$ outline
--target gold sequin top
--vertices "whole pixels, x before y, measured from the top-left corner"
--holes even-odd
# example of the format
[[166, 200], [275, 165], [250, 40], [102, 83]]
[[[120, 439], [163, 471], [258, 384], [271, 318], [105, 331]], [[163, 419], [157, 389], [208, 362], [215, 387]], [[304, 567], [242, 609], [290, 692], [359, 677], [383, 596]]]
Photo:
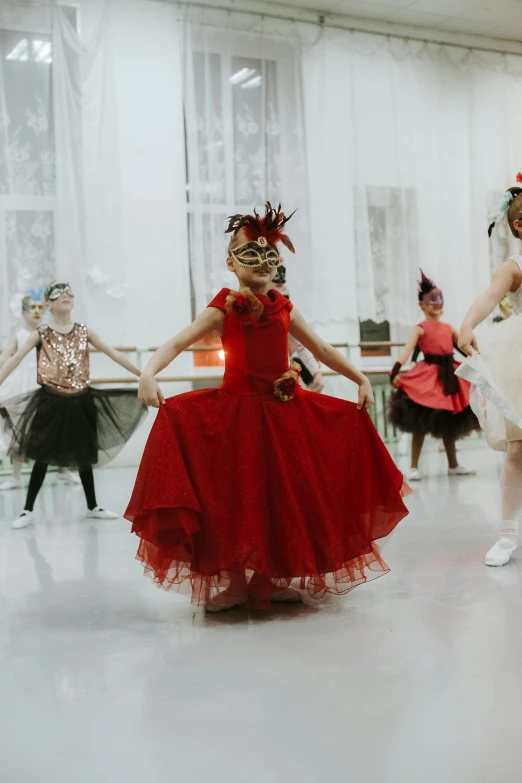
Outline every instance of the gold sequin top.
[[37, 379], [39, 384], [61, 394], [74, 394], [85, 390], [90, 385], [90, 375], [88, 341], [88, 331], [86, 326], [82, 324], [74, 324], [72, 330], [66, 334], [59, 333], [47, 325], [39, 327], [40, 341], [38, 349], [38, 372]]

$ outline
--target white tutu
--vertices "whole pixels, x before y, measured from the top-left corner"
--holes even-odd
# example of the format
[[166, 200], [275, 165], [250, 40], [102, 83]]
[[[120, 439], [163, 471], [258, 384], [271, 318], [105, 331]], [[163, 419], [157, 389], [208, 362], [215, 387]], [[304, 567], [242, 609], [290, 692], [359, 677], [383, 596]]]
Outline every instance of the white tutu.
[[504, 321], [484, 327], [477, 332], [477, 338], [479, 353], [474, 352], [473, 356], [465, 359], [457, 371], [457, 375], [471, 382], [470, 405], [477, 417], [491, 447], [496, 450], [507, 451], [506, 418], [522, 430], [522, 315], [514, 315]]
[[[29, 353], [15, 370], [11, 374], [0, 387], [0, 404], [15, 397], [36, 389], [38, 387], [37, 380], [37, 354], [36, 349]], [[6, 455], [11, 442], [12, 433], [4, 431], [3, 426], [0, 431], [0, 459], [3, 459]], [[16, 332], [17, 350], [24, 345], [30, 334], [26, 329], [22, 328]]]

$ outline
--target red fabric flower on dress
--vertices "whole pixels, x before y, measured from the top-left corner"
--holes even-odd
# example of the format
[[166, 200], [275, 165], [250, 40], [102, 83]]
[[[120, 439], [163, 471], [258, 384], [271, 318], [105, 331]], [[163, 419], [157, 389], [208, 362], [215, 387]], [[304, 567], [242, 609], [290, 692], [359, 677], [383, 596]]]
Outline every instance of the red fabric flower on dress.
[[249, 288], [244, 287], [237, 291], [231, 290], [226, 299], [225, 306], [226, 312], [235, 314], [242, 325], [253, 325], [260, 317], [264, 311], [264, 307], [260, 300], [257, 298]]
[[299, 381], [300, 373], [300, 365], [295, 362], [291, 362], [289, 370], [279, 379], [274, 382], [274, 394], [277, 399], [283, 402], [289, 401], [293, 399], [295, 395], [295, 391]]

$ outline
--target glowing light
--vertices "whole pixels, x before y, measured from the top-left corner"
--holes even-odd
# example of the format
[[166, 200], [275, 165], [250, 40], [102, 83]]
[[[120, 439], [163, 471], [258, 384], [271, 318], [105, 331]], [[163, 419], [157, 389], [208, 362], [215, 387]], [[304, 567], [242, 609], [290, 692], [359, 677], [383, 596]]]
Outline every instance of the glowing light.
[[32, 45], [33, 51], [33, 57], [35, 62], [50, 63], [52, 62], [52, 47], [51, 42], [48, 41], [34, 40]]
[[50, 41], [32, 40], [31, 45], [29, 39], [21, 39], [11, 50], [6, 56], [6, 60], [27, 62], [31, 59], [37, 63], [45, 63], [50, 64], [52, 61], [52, 45]]
[[239, 84], [247, 79], [249, 79], [254, 76], [256, 72], [255, 69], [249, 69], [245, 67], [233, 74], [230, 78], [230, 82], [234, 85]]
[[225, 354], [224, 350], [220, 350], [218, 351], [218, 355], [220, 359], [220, 360], [224, 361], [225, 359]]
[[21, 39], [15, 46], [6, 56], [6, 59], [11, 60], [25, 61], [29, 60], [29, 43], [27, 39]]
[[241, 84], [241, 88], [244, 89], [249, 89], [259, 87], [262, 83], [262, 79], [261, 75], [258, 75]]

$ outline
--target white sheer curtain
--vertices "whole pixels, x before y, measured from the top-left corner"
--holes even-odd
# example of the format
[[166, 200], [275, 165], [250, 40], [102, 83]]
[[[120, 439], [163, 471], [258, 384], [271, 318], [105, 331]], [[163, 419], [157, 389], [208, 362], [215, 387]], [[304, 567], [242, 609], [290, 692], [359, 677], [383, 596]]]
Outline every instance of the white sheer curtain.
[[221, 287], [234, 284], [235, 278], [226, 271], [225, 262], [227, 240], [224, 236], [225, 218], [232, 214], [250, 212], [254, 206], [262, 210], [266, 199], [276, 204], [280, 201], [287, 212], [298, 210], [287, 229], [297, 249], [296, 259], [287, 257], [288, 278], [292, 294], [297, 296], [305, 312], [312, 307], [309, 286], [310, 262], [308, 224], [308, 204], [300, 75], [301, 45], [294, 37], [273, 36], [261, 23], [255, 33], [234, 29], [234, 15], [222, 15], [219, 27], [187, 20], [185, 42], [185, 108], [188, 176], [187, 203], [189, 226], [191, 272], [196, 311], [202, 309]]
[[111, 5], [108, 0], [93, 0], [83, 9], [89, 22], [86, 40], [81, 37], [78, 27], [78, 6], [52, 2], [31, 3], [26, 0], [11, 0], [0, 7], [0, 199], [1, 295], [0, 332], [5, 337], [13, 318], [19, 314], [21, 293], [27, 288], [45, 284], [56, 276], [70, 280], [76, 295], [77, 318], [88, 317], [89, 301], [93, 294], [106, 298], [113, 308], [126, 294], [125, 268], [121, 245], [119, 206], [120, 202], [116, 128], [110, 51], [111, 37]]
[[51, 8], [44, 3], [40, 9], [26, 5], [7, 4], [0, 6], [0, 326], [1, 336], [5, 337], [9, 330], [11, 321], [20, 315], [20, 295], [26, 288], [40, 285], [54, 273], [54, 213], [56, 193], [55, 183], [54, 128], [52, 108], [51, 68], [52, 50], [49, 22]]
[[486, 215], [500, 192], [514, 183], [517, 171], [522, 167], [522, 138], [517, 130], [522, 106], [522, 58], [338, 31], [325, 30], [319, 42], [307, 48], [304, 59], [306, 120], [309, 166], [314, 285], [317, 295], [315, 311], [319, 321], [360, 319], [387, 320], [396, 325], [411, 325], [418, 317], [415, 289], [419, 266], [446, 291], [448, 320], [458, 323], [471, 300], [490, 279], [491, 269], [510, 248], [507, 237], [488, 245]]

